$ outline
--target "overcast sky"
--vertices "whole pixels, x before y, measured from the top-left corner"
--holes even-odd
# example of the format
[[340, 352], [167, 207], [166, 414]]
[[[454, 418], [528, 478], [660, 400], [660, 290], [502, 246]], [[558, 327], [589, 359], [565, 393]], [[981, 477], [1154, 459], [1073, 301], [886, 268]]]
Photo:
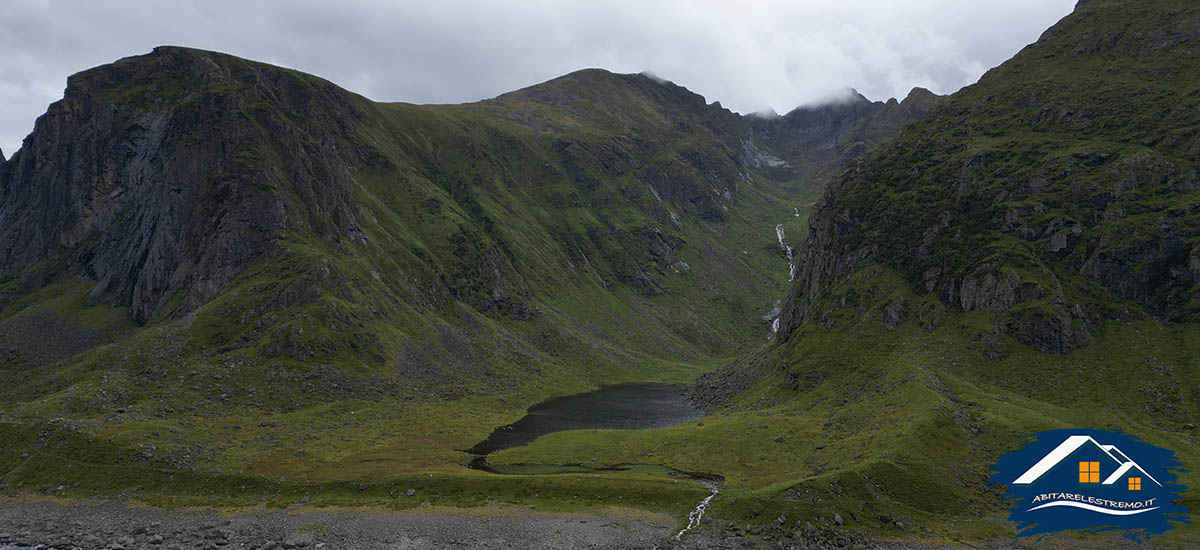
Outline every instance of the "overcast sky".
[[436, 0], [432, 1], [186, 0], [0, 0], [0, 149], [10, 156], [49, 103], [61, 98], [67, 75], [166, 43], [216, 50], [307, 71], [376, 100], [439, 103], [474, 101], [540, 82], [580, 68], [600, 67], [619, 72], [651, 71], [744, 114], [772, 107], [781, 114], [798, 105], [829, 101], [851, 86], [873, 100], [905, 95], [915, 85], [951, 94], [1037, 39], [1043, 30], [1070, 12], [1075, 0], [589, 0]]

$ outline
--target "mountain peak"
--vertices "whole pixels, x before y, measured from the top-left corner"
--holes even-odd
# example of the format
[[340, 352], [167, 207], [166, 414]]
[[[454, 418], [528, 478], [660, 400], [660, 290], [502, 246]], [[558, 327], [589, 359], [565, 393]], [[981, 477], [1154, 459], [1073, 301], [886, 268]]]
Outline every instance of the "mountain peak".
[[630, 99], [629, 95], [661, 94], [666, 91], [675, 96], [694, 96], [702, 101], [703, 97], [689, 91], [685, 88], [649, 72], [634, 74], [616, 73], [600, 68], [586, 68], [571, 72], [544, 82], [503, 94], [489, 101], [521, 99], [556, 104], [575, 99], [585, 99], [589, 101], [610, 103], [617, 100]]
[[935, 99], [939, 97], [937, 94], [923, 87], [913, 87], [903, 101], [916, 100]]
[[[785, 309], [783, 338], [807, 318], [820, 314], [831, 283], [869, 264], [895, 269], [929, 303], [961, 312], [992, 311], [994, 326], [971, 336], [977, 340], [999, 342], [1004, 334], [1040, 352], [1063, 354], [1089, 345], [1102, 320], [1155, 318], [1170, 323], [1197, 319], [1195, 253], [1197, 210], [1173, 207], [1160, 197], [1181, 197], [1195, 188], [1194, 83], [1200, 70], [1194, 45], [1200, 33], [1196, 4], [1177, 0], [1134, 2], [1097, 0], [1051, 27], [1038, 42], [944, 101], [924, 123], [830, 185], [821, 207], [814, 212], [809, 240], [822, 246], [805, 246], [791, 314]], [[927, 92], [914, 90], [911, 101], [930, 101]], [[1004, 355], [1002, 343], [997, 343], [988, 357]], [[1042, 266], [1036, 275], [1024, 270], [1028, 265]], [[908, 203], [920, 196], [920, 208]]]
[[110, 102], [170, 105], [175, 104], [192, 95], [212, 91], [227, 93], [260, 88], [269, 89], [306, 87], [321, 88], [325, 94], [352, 94], [321, 78], [294, 70], [249, 60], [223, 53], [180, 46], [157, 46], [150, 53], [122, 58], [112, 63], [85, 70], [68, 77], [66, 94], [92, 94]]
[[856, 89], [852, 87], [847, 88], [848, 97], [846, 99], [847, 102], [858, 103], [872, 103], [872, 101], [862, 94]]
[[746, 115], [748, 117], [764, 119], [769, 120], [778, 118], [782, 115], [780, 115], [772, 108], [768, 107], [768, 108], [753, 112]]
[[606, 120], [618, 126], [659, 127], [685, 113], [700, 114], [718, 124], [738, 124], [739, 117], [716, 103], [709, 105], [703, 96], [650, 73], [632, 74], [615, 73], [602, 69], [591, 68], [580, 70], [481, 102], [483, 106], [539, 132], [556, 133], [567, 130], [584, 120]]
[[[358, 223], [349, 197], [354, 153], [328, 146], [350, 135], [362, 113], [358, 97], [311, 75], [214, 52], [177, 47], [160, 47], [145, 55], [126, 58], [70, 76], [64, 97], [40, 116], [15, 161], [5, 162], [0, 189], [0, 267], [0, 277], [44, 264], [48, 256], [82, 264], [83, 276], [98, 282], [89, 299], [132, 308], [133, 317], [140, 322], [161, 314], [189, 312], [216, 296], [252, 261], [275, 248], [280, 231], [295, 230], [336, 242]], [[67, 179], [52, 170], [65, 158], [77, 163]], [[50, 206], [34, 199], [42, 194], [59, 198]], [[289, 201], [291, 194], [308, 200]]]

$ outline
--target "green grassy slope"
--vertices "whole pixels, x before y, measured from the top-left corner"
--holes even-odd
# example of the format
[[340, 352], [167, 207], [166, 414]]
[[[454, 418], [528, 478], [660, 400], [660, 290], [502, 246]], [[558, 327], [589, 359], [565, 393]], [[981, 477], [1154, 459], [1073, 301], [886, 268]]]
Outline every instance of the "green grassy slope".
[[[164, 48], [74, 76], [66, 97], [4, 169], [5, 238], [53, 241], [30, 227], [60, 228], [49, 217], [71, 218], [69, 201], [47, 205], [22, 195], [23, 185], [35, 190], [46, 143], [80, 139], [58, 113], [113, 126], [112, 134], [141, 133], [150, 120], [168, 119], [159, 156], [169, 159], [154, 174], [198, 200], [167, 199], [159, 210], [193, 209], [172, 265], [203, 265], [214, 245], [203, 243], [188, 255], [196, 217], [227, 220], [214, 230], [263, 248], [226, 283], [175, 272], [166, 288], [143, 277], [132, 284], [134, 324], [118, 276], [104, 275], [104, 258], [129, 221], [159, 214], [136, 200], [108, 207], [83, 180], [84, 217], [39, 258], [8, 248], [2, 314], [12, 349], [1, 370], [4, 421], [24, 430], [60, 417], [91, 427], [85, 443], [107, 462], [312, 479], [366, 479], [412, 471], [461, 470], [461, 452], [541, 399], [625, 380], [687, 381], [761, 340], [769, 330], [761, 317], [784, 290], [788, 268], [774, 236], [774, 223], [792, 210], [779, 186], [744, 166], [737, 152], [746, 131], [741, 118], [680, 87], [639, 76], [588, 70], [478, 104], [442, 106], [373, 103], [307, 75], [210, 52]], [[65, 355], [46, 352], [37, 345], [46, 324], [65, 334], [98, 324], [97, 333]], [[239, 201], [259, 205], [264, 222], [229, 225]], [[216, 147], [205, 172], [178, 175], [171, 170]], [[38, 446], [37, 452], [73, 455], [77, 442]], [[218, 122], [191, 114], [212, 107]], [[96, 163], [121, 163], [104, 151]], [[110, 147], [102, 132], [95, 149]], [[334, 419], [357, 412], [351, 424]]]
[[[781, 513], [818, 523], [837, 512], [851, 527], [886, 536], [969, 541], [1013, 534], [1000, 488], [987, 486], [989, 468], [1028, 434], [1055, 428], [1116, 428], [1177, 452], [1185, 466], [1200, 460], [1197, 436], [1200, 326], [1195, 317], [1200, 221], [1197, 170], [1200, 153], [1196, 124], [1200, 11], [1192, 2], [1088, 1], [1014, 58], [934, 107], [927, 119], [906, 129], [901, 137], [868, 155], [834, 182], [813, 214], [796, 284], [784, 309], [784, 339], [699, 382], [698, 389], [727, 413], [675, 432], [689, 439], [689, 448], [666, 447], [648, 434], [617, 434], [622, 452], [652, 448], [672, 464], [723, 463], [735, 489], [714, 507], [715, 515], [765, 524]], [[1195, 546], [1200, 530], [1181, 523], [1159, 541], [1174, 548]], [[700, 438], [723, 439], [725, 452], [689, 452]], [[1191, 488], [1181, 503], [1197, 510], [1195, 468], [1180, 477]], [[550, 448], [555, 438], [509, 454], [512, 460]], [[743, 388], [732, 397], [722, 387]]]
[[[674, 84], [590, 69], [480, 103], [440, 106], [372, 102], [310, 75], [210, 52], [166, 47], [71, 77], [65, 100], [51, 107], [23, 148], [0, 167], [0, 319], [0, 425], [2, 485], [17, 491], [73, 496], [120, 495], [157, 504], [284, 505], [307, 496], [313, 504], [478, 505], [494, 500], [555, 509], [622, 505], [684, 513], [705, 490], [657, 466], [582, 474], [501, 477], [465, 469], [465, 450], [542, 399], [633, 379], [689, 382], [764, 341], [770, 326], [762, 317], [786, 291], [789, 270], [774, 228], [804, 206], [775, 176], [746, 161], [747, 149], [761, 150], [745, 120]], [[47, 335], [74, 335], [70, 350], [44, 345]], [[413, 487], [419, 498], [395, 499]]]

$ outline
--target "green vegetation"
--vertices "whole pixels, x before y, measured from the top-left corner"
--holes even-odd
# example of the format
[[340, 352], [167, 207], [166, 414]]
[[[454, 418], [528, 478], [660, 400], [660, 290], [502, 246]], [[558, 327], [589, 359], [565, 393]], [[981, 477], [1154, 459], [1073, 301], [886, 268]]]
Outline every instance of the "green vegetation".
[[[970, 543], [1013, 534], [999, 488], [986, 485], [991, 464], [1032, 432], [1065, 427], [1117, 428], [1177, 452], [1185, 465], [1199, 461], [1200, 337], [1198, 168], [1197, 9], [1188, 2], [1093, 0], [979, 83], [939, 103], [896, 141], [864, 154], [900, 127], [894, 116], [839, 137], [836, 158], [820, 160], [785, 136], [746, 143], [752, 124], [676, 86], [637, 76], [587, 70], [481, 103], [451, 106], [376, 104], [306, 75], [206, 52], [168, 49], [76, 77], [74, 90], [91, 100], [172, 113], [218, 99], [238, 107], [228, 122], [240, 136], [214, 173], [250, 183], [222, 194], [282, 211], [278, 225], [236, 227], [270, 243], [211, 297], [195, 291], [201, 283], [151, 291], [149, 314], [137, 325], [85, 268], [98, 239], [0, 275], [0, 323], [19, 328], [29, 321], [104, 330], [102, 345], [80, 344], [80, 353], [37, 363], [26, 344], [0, 374], [0, 472], [9, 491], [75, 497], [118, 495], [161, 506], [360, 506], [398, 509], [511, 505], [551, 511], [620, 507], [683, 515], [709, 492], [679, 472], [719, 474], [725, 483], [710, 512], [712, 521], [764, 527], [778, 519], [844, 527], [875, 537]], [[691, 382], [714, 410], [704, 419], [660, 430], [558, 432], [488, 457], [495, 474], [467, 469], [467, 449], [541, 400], [623, 381]], [[778, 340], [767, 341], [763, 315], [785, 294], [788, 272], [773, 229], [781, 223], [791, 244], [807, 236]], [[196, 57], [228, 69], [226, 80], [163, 71], [164, 62]], [[790, 169], [756, 166], [743, 155], [750, 145], [795, 164]], [[201, 145], [226, 127], [181, 128], [180, 142]], [[1180, 527], [1159, 540], [1176, 547], [1200, 544], [1195, 528]], [[815, 191], [848, 158], [862, 154], [821, 199]], [[1182, 483], [1200, 487], [1200, 474], [1188, 472]]]
[[[949, 313], [939, 328], [927, 332], [915, 318], [889, 331], [881, 320], [881, 310], [897, 295], [919, 304], [932, 298], [914, 295], [895, 273], [874, 271], [840, 286], [835, 292], [855, 291], [871, 297], [837, 310], [832, 330], [806, 325], [787, 348], [777, 348], [764, 358], [757, 382], [728, 407], [701, 420], [663, 430], [562, 432], [544, 436], [527, 446], [503, 451], [488, 458], [492, 465], [528, 463], [585, 463], [595, 456], [601, 464], [644, 463], [723, 474], [727, 487], [713, 503], [713, 517], [762, 525], [780, 516], [813, 522], [839, 514], [850, 527], [884, 537], [919, 537], [934, 542], [967, 542], [1012, 534], [997, 489], [986, 484], [994, 458], [1018, 447], [1023, 436], [1043, 430], [1082, 426], [1120, 429], [1177, 452], [1185, 464], [1200, 458], [1200, 445], [1181, 423], [1197, 417], [1196, 400], [1190, 396], [1200, 374], [1200, 333], [1195, 326], [1166, 327], [1153, 322], [1107, 323], [1097, 344], [1063, 357], [1043, 354], [1013, 343], [1014, 352], [998, 362], [985, 358], [971, 339], [975, 314]], [[1176, 529], [1167, 540], [1179, 545], [1197, 540], [1193, 529]], [[1200, 480], [1195, 473], [1185, 473], [1181, 481], [1191, 487]], [[1190, 494], [1184, 504], [1198, 504]]]
[[995, 323], [1028, 344], [1061, 351], [1087, 345], [1079, 330], [1062, 346], [1049, 346], [1026, 336], [1023, 326], [1045, 319], [1071, 319], [1089, 329], [1097, 319], [1150, 317], [1170, 322], [1197, 322], [1197, 273], [1185, 267], [1186, 255], [1200, 246], [1200, 188], [1196, 185], [1200, 131], [1194, 114], [1200, 103], [1192, 85], [1200, 71], [1196, 57], [1174, 40], [1198, 31], [1190, 2], [1090, 2], [1012, 60], [989, 72], [980, 82], [939, 103], [927, 119], [914, 125], [837, 184], [835, 208], [852, 213], [856, 226], [841, 244], [850, 251], [867, 245], [877, 248], [880, 261], [900, 272], [915, 287], [931, 286], [950, 302], [967, 278], [1006, 269], [1019, 277], [1026, 307], [1013, 309]]
[[[1195, 81], [1200, 68], [1186, 43], [1200, 35], [1200, 18], [1193, 3], [1088, 1], [1018, 56], [986, 74], [980, 82], [938, 103], [927, 116], [834, 180], [812, 219], [796, 287], [785, 307], [783, 345], [755, 353], [711, 381], [739, 374], [753, 382], [702, 427], [687, 428], [688, 447], [648, 434], [612, 435], [622, 453], [654, 451], [669, 466], [685, 469], [695, 460], [721, 465], [733, 488], [712, 512], [737, 517], [844, 517], [849, 524], [877, 534], [961, 542], [1011, 534], [1001, 488], [987, 485], [989, 468], [1027, 435], [1044, 430], [1076, 427], [1119, 429], [1176, 452], [1185, 465], [1200, 459], [1195, 435], [1200, 353], [1195, 305], [1198, 274], [1191, 259], [1200, 247]], [[510, 455], [568, 453], [575, 435], [554, 434]], [[1160, 540], [1172, 547], [1194, 547], [1200, 534], [1182, 523]], [[693, 447], [710, 449], [716, 439], [731, 441], [728, 454], [688, 452]], [[1187, 471], [1180, 480], [1193, 488], [1200, 479]], [[1194, 489], [1181, 504], [1198, 509]], [[697, 442], [707, 428], [709, 444]]]
[[[215, 228], [179, 228], [179, 233], [270, 234], [269, 245], [225, 284], [211, 273], [182, 273], [161, 285], [95, 274], [106, 247], [125, 257], [118, 235], [141, 217], [161, 214], [131, 202], [82, 244], [49, 250], [43, 263], [3, 267], [0, 322], [29, 329], [27, 313], [53, 311], [45, 325], [68, 333], [81, 326], [106, 329], [69, 355], [34, 357], [31, 339], [12, 342], [24, 359], [0, 367], [1, 472], [8, 490], [74, 497], [119, 495], [157, 505], [282, 506], [301, 501], [318, 506], [478, 506], [499, 501], [554, 510], [621, 506], [683, 515], [708, 491], [665, 468], [639, 465], [594, 471], [535, 466], [517, 475], [500, 475], [466, 469], [467, 449], [541, 400], [623, 381], [691, 382], [761, 342], [769, 330], [762, 317], [786, 288], [787, 272], [773, 229], [799, 206], [774, 179], [743, 166], [739, 154], [745, 121], [685, 89], [638, 76], [587, 70], [478, 104], [442, 107], [371, 103], [314, 77], [209, 52], [162, 48], [72, 77], [66, 101], [80, 107], [113, 106], [119, 120], [134, 120], [146, 111], [165, 118], [179, 148], [155, 153], [204, 166], [207, 176], [198, 183], [175, 174], [171, 183], [206, 198], [194, 205], [199, 218], [238, 220]], [[176, 259], [155, 269], [168, 270], [226, 252], [229, 242], [217, 239]], [[242, 222], [233, 203], [260, 205], [249, 213], [271, 223]], [[34, 226], [44, 211], [17, 217]], [[222, 155], [196, 156], [214, 144]], [[225, 285], [206, 299], [204, 286]]]

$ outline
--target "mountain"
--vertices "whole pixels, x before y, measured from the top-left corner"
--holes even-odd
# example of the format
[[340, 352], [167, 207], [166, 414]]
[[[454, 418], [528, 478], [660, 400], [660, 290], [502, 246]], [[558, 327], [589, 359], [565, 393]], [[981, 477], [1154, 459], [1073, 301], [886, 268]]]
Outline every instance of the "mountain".
[[[1198, 131], [1200, 8], [1184, 0], [1090, 0], [971, 87], [939, 100], [918, 89], [903, 100], [876, 104], [857, 96], [836, 104], [743, 118], [659, 78], [586, 70], [474, 104], [433, 106], [372, 102], [310, 75], [210, 52], [168, 47], [77, 74], [0, 175], [0, 491], [74, 497], [121, 495], [154, 504], [219, 506], [368, 505], [398, 508], [516, 504], [547, 510], [631, 506], [683, 516], [710, 492], [675, 480], [681, 472], [707, 472], [725, 479], [701, 528], [817, 547], [905, 537], [932, 546], [1011, 538], [1003, 488], [989, 484], [991, 467], [1032, 433], [1061, 428], [1119, 429], [1195, 463], [1200, 380]], [[710, 410], [706, 418], [659, 430], [562, 431], [488, 456], [492, 467], [530, 473], [504, 476], [464, 468], [466, 449], [545, 398], [628, 380], [692, 381], [691, 396]], [[1195, 531], [1178, 527], [1160, 540], [1180, 548], [1197, 544]]]
[[758, 139], [785, 158], [792, 159], [790, 163], [771, 166], [780, 179], [800, 184], [797, 192], [819, 196], [828, 180], [838, 175], [847, 162], [858, 157], [870, 149], [896, 137], [903, 126], [924, 118], [939, 96], [923, 88], [915, 88], [901, 102], [894, 99], [873, 102], [851, 89], [848, 97], [828, 104], [799, 107], [782, 116], [755, 116], [748, 119]]
[[[1132, 33], [1119, 29], [1056, 28], [1015, 59], [990, 72], [978, 83], [940, 104], [924, 124], [835, 185], [814, 216], [816, 233], [804, 256], [791, 325], [818, 314], [811, 306], [829, 281], [869, 264], [884, 265], [900, 273], [912, 287], [937, 295], [939, 304], [961, 311], [994, 312], [994, 330], [1047, 353], [1064, 353], [1087, 345], [1102, 320], [1151, 319], [1172, 323], [1200, 321], [1200, 256], [1196, 164], [1197, 139], [1195, 135], [1188, 38], [1193, 30], [1187, 16], [1155, 5], [1129, 14], [1154, 32]], [[1074, 16], [1101, 18], [1105, 9], [1087, 5]]]
[[[4, 170], [0, 256], [12, 297], [67, 279], [86, 293], [86, 304], [128, 308], [137, 324], [191, 317], [214, 333], [191, 338], [211, 347], [257, 348], [257, 354], [303, 361], [359, 358], [376, 367], [408, 369], [415, 376], [439, 376], [426, 368], [467, 358], [436, 347], [510, 347], [462, 325], [474, 321], [499, 333], [525, 330], [591, 347], [580, 326], [627, 333], [672, 359], [733, 352], [749, 331], [729, 315], [706, 315], [704, 308], [729, 296], [722, 308], [751, 318], [776, 291], [779, 267], [743, 260], [724, 243], [748, 246], [753, 217], [773, 207], [769, 189], [759, 192], [732, 148], [740, 118], [688, 92], [642, 78], [589, 70], [480, 104], [429, 108], [370, 102], [314, 77], [226, 56], [177, 48], [160, 48], [153, 53], [73, 76], [63, 100], [54, 104]], [[593, 321], [573, 319], [564, 334], [555, 320], [622, 292], [627, 303]], [[508, 352], [522, 362], [538, 362], [558, 344]], [[662, 295], [671, 312], [634, 300]], [[735, 201], [748, 203], [738, 220], [726, 211]], [[604, 91], [595, 97], [570, 96], [579, 90]], [[630, 322], [650, 327], [635, 332], [619, 327]], [[728, 259], [720, 263], [699, 260], [705, 254]]]
[[[0, 462], [10, 484], [41, 489], [43, 482], [76, 494], [114, 494], [160, 482], [169, 488], [152, 498], [211, 500], [210, 486], [254, 486], [245, 498], [312, 489], [307, 483], [362, 483], [397, 475], [449, 474], [445, 494], [491, 482], [462, 467], [464, 450], [544, 398], [629, 380], [686, 381], [754, 347], [770, 334], [771, 310], [787, 289], [789, 249], [776, 227], [808, 208], [788, 190], [810, 160], [777, 150], [758, 133], [787, 144], [790, 131], [842, 139], [842, 123], [875, 140], [899, 129], [891, 108], [867, 107], [839, 115], [837, 127], [813, 127], [785, 116], [777, 128], [748, 120], [667, 81], [590, 69], [474, 104], [430, 106], [373, 102], [314, 76], [213, 52], [164, 47], [71, 76], [63, 98], [38, 119], [33, 132], [0, 168], [0, 434], [5, 443]], [[823, 171], [850, 154], [822, 152]]]
[[[829, 185], [811, 212], [806, 240], [797, 250], [795, 282], [783, 306], [778, 340], [701, 379], [693, 393], [706, 404], [747, 420], [730, 430], [732, 446], [764, 450], [778, 434], [787, 452], [764, 453], [773, 468], [748, 494], [762, 500], [741, 512], [806, 517], [855, 514], [847, 524], [883, 534], [922, 525], [937, 536], [1005, 537], [1004, 503], [987, 476], [997, 457], [1022, 445], [1023, 436], [1055, 428], [1119, 429], [1176, 452], [1185, 464], [1200, 457], [1194, 429], [1200, 416], [1195, 393], [1200, 377], [1200, 175], [1200, 137], [1196, 114], [1200, 108], [1200, 8], [1193, 1], [1087, 1], [1010, 60], [986, 73], [979, 82], [939, 101], [896, 139], [859, 157]], [[1182, 546], [1195, 545], [1195, 532], [1176, 529], [1167, 541]], [[753, 485], [757, 468], [739, 466]], [[1189, 493], [1182, 504], [1196, 510], [1195, 496]], [[1180, 481], [1194, 486], [1195, 474], [1183, 473]]]

